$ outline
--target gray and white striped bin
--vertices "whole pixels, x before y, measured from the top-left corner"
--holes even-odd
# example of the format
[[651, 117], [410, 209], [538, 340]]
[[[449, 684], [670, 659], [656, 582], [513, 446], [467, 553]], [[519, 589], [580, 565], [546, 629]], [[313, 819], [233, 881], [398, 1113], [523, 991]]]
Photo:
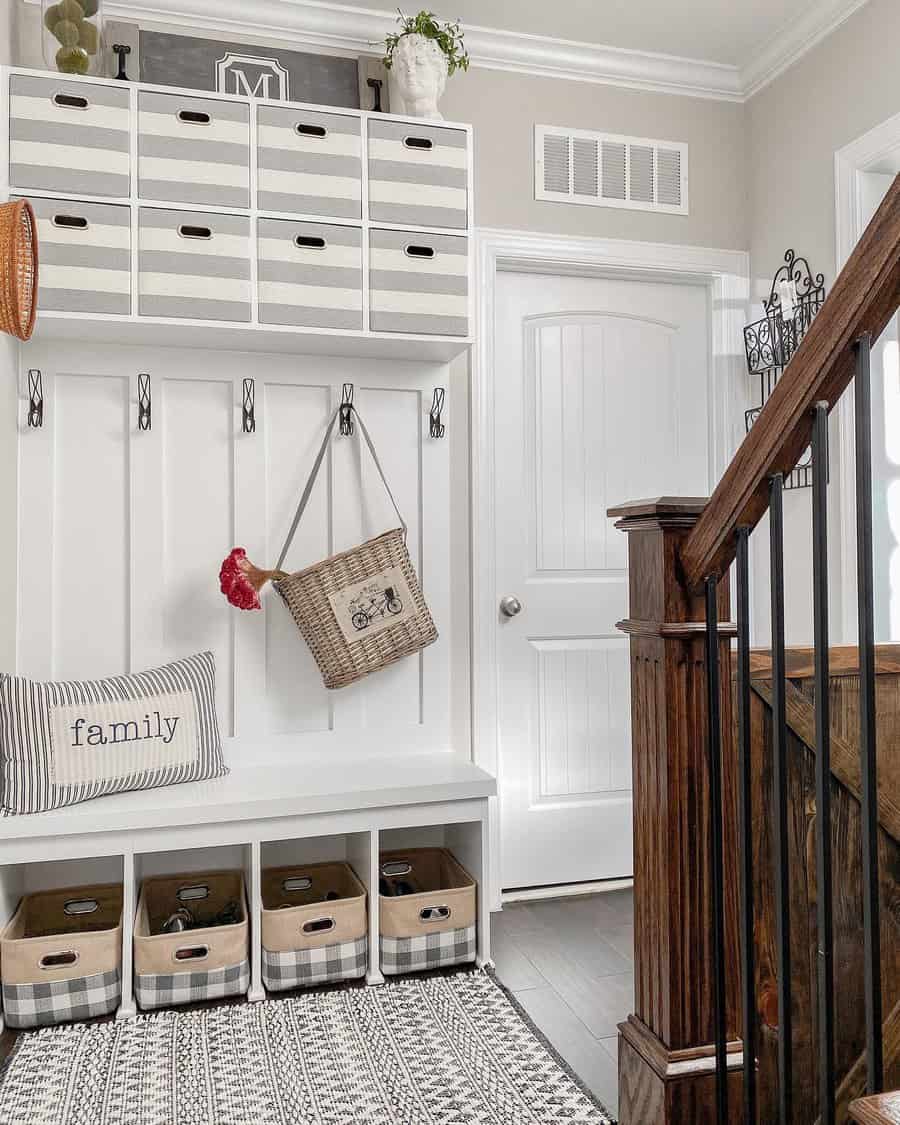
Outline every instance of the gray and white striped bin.
[[248, 207], [250, 200], [249, 177], [249, 106], [240, 102], [141, 91], [138, 102], [138, 159], [139, 193], [145, 199], [180, 202], [198, 205]]
[[359, 118], [341, 114], [266, 106], [258, 106], [258, 206], [261, 210], [339, 218], [361, 219], [362, 180], [361, 145], [361, 123]]
[[131, 237], [130, 208], [126, 205], [93, 203], [29, 197], [36, 216], [40, 259], [39, 310], [128, 315], [131, 310]]
[[370, 327], [374, 331], [437, 335], [468, 335], [468, 238], [456, 235], [439, 235], [372, 229], [370, 233]]
[[139, 313], [143, 315], [241, 322], [249, 322], [251, 303], [249, 218], [243, 216], [151, 208], [141, 208], [139, 216]]
[[372, 221], [435, 227], [466, 229], [468, 214], [468, 163], [467, 134], [465, 130], [436, 126], [370, 119], [368, 129], [369, 217]]
[[362, 329], [362, 260], [361, 229], [356, 227], [261, 218], [258, 223], [258, 252], [259, 319], [262, 323], [357, 330]]
[[14, 74], [10, 76], [10, 133], [9, 172], [10, 184], [17, 189], [57, 191], [80, 195], [127, 197], [130, 191], [129, 92], [123, 87]]

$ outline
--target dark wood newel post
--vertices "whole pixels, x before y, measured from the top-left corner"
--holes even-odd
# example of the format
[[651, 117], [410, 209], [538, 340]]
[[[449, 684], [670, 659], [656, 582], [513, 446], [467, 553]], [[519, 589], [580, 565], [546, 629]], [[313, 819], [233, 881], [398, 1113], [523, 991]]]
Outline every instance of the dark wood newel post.
[[[693, 593], [684, 585], [679, 549], [707, 502], [702, 499], [661, 498], [627, 504], [608, 511], [628, 537], [629, 615], [618, 627], [630, 635], [634, 817], [635, 1011], [619, 1028], [620, 1122], [629, 1125], [715, 1125], [710, 835], [706, 724], [705, 609], [703, 592]], [[726, 950], [729, 1049], [734, 1059], [729, 1081], [730, 1121], [741, 1122], [737, 854], [737, 786], [729, 648], [736, 629], [729, 622], [728, 576], [719, 586], [720, 648], [725, 850]]]

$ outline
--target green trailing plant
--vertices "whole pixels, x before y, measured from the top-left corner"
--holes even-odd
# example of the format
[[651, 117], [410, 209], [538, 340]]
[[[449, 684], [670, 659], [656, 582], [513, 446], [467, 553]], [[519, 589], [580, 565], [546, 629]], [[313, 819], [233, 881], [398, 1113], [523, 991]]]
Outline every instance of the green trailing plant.
[[427, 39], [435, 41], [447, 59], [448, 75], [453, 75], [456, 70], [468, 71], [469, 65], [469, 56], [465, 48], [464, 37], [459, 21], [440, 21], [434, 13], [422, 9], [416, 16], [406, 16], [398, 8], [398, 21], [401, 30], [386, 37], [386, 50], [383, 60], [384, 66], [388, 69], [392, 67], [394, 51], [403, 37], [412, 34], [418, 34]]

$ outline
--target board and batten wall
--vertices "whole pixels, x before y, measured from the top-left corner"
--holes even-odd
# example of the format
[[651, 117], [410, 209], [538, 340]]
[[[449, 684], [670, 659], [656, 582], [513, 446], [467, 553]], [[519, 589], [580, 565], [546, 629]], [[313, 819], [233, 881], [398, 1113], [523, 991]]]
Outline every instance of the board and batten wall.
[[[900, 111], [900, 68], [897, 64], [897, 45], [900, 40], [900, 7], [895, 0], [869, 0], [845, 22], [747, 103], [747, 170], [749, 185], [749, 221], [754, 317], [761, 315], [760, 299], [767, 294], [773, 276], [788, 246], [807, 256], [814, 270], [823, 272], [829, 288], [836, 274], [834, 153]], [[811, 514], [809, 489], [785, 493], [785, 626], [788, 645], [812, 643]], [[832, 470], [829, 488], [832, 643], [852, 643], [855, 638], [840, 631], [848, 612], [841, 602], [839, 519], [842, 503], [839, 474]], [[766, 520], [754, 536], [754, 642], [763, 646], [769, 641], [768, 536]], [[836, 411], [832, 414], [830, 432], [832, 452], [840, 448]]]

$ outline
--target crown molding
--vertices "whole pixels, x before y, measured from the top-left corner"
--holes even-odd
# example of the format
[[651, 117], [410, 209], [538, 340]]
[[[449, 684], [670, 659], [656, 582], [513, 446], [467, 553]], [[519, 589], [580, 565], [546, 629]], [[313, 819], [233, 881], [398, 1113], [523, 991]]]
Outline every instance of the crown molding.
[[848, 19], [854, 13], [866, 4], [868, 0], [817, 0], [815, 5], [799, 15], [778, 31], [740, 71], [740, 83], [745, 101], [749, 99], [777, 78]]
[[[743, 102], [770, 83], [862, 6], [868, 0], [820, 0], [783, 28], [743, 67], [652, 52], [639, 51], [471, 25], [465, 28], [467, 46], [473, 66], [558, 79], [610, 85], [660, 93]], [[239, 39], [247, 37], [291, 42], [354, 54], [379, 54], [385, 35], [396, 27], [395, 12], [338, 5], [322, 0], [226, 0], [105, 0], [106, 17]]]
[[[466, 42], [473, 66], [583, 82], [606, 84], [664, 93], [737, 101], [742, 100], [738, 68], [718, 63], [467, 25]], [[386, 34], [396, 28], [396, 13], [331, 4], [324, 0], [240, 0], [105, 0], [104, 9], [106, 17], [229, 37], [274, 39], [358, 54], [379, 54]]]

